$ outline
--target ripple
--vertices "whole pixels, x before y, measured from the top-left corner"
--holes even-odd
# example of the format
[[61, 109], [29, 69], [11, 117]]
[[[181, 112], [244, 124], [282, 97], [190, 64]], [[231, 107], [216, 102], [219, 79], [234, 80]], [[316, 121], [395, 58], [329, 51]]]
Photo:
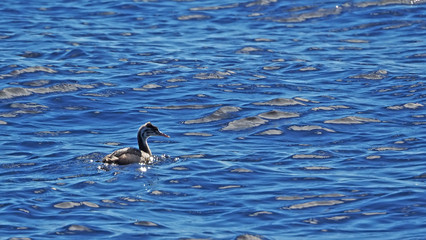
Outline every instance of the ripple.
[[131, 202], [147, 202], [147, 200], [138, 198], [126, 197], [121, 197], [120, 199], [124, 201]]
[[384, 215], [388, 213], [386, 212], [365, 212], [361, 214], [367, 216], [380, 215]]
[[58, 203], [53, 206], [56, 208], [67, 209], [81, 206], [83, 205], [88, 207], [95, 208], [99, 208], [99, 206], [98, 204], [86, 201], [82, 201], [84, 202], [64, 202]]
[[88, 54], [84, 51], [80, 49], [72, 49], [71, 51], [67, 51], [59, 58], [65, 60], [63, 59], [79, 58], [83, 58], [88, 56]]
[[27, 109], [28, 108], [41, 108], [43, 109], [48, 108], [47, 106], [40, 104], [32, 102], [28, 102], [30, 103], [14, 103], [10, 104], [10, 107], [13, 108]]
[[318, 71], [319, 69], [315, 67], [309, 66], [308, 67], [304, 67], [299, 69], [299, 71], [303, 71], [301, 72], [308, 71]]
[[157, 190], [152, 191], [150, 194], [153, 195], [161, 195], [166, 194], [164, 192]]
[[190, 154], [188, 155], [183, 155], [179, 157], [186, 159], [184, 158], [203, 158], [206, 156], [203, 154]]
[[372, 122], [381, 122], [381, 121], [376, 119], [368, 118], [353, 116], [350, 116], [346, 117], [332, 120], [328, 120], [324, 121], [324, 123], [337, 124], [362, 124]]
[[143, 108], [150, 109], [161, 109], [174, 110], [191, 109], [202, 109], [215, 107], [220, 106], [217, 104], [211, 104], [207, 105], [183, 105], [165, 106], [157, 106], [145, 107]]
[[148, 90], [163, 88], [162, 86], [154, 83], [152, 84], [147, 84], [143, 86], [141, 87], [143, 88], [133, 88], [134, 91], [150, 91]]
[[253, 39], [253, 41], [258, 42], [272, 42], [276, 41], [276, 40], [265, 38], [257, 38]]
[[305, 105], [305, 104], [300, 102], [293, 99], [283, 98], [277, 98], [264, 102], [256, 102], [252, 104], [257, 105], [261, 105], [278, 106], [290, 106], [301, 105]]
[[424, 107], [424, 105], [419, 103], [408, 103], [401, 105], [397, 105], [386, 107], [387, 109], [394, 110], [411, 109], [415, 109], [419, 108]]
[[184, 135], [191, 136], [197, 136], [208, 137], [213, 136], [213, 135], [209, 133], [195, 132], [186, 132], [188, 133], [184, 133]]
[[33, 81], [21, 82], [13, 82], [10, 84], [19, 84], [27, 86], [35, 87], [39, 87], [44, 86], [50, 83], [52, 81], [46, 80], [31, 80]]
[[209, 73], [199, 73], [193, 76], [193, 78], [205, 80], [210, 79], [223, 79], [235, 73], [231, 71], [224, 71], [226, 72], [218, 71], [217, 72]]
[[371, 156], [367, 156], [366, 159], [370, 160], [379, 159], [382, 157], [378, 155], [369, 155]]
[[15, 111], [0, 113], [1, 118], [2, 117], [6, 117], [8, 118], [12, 117], [16, 117], [23, 114], [36, 114], [41, 113], [47, 110], [48, 108], [47, 106], [35, 103], [12, 103], [14, 104], [10, 104], [10, 108], [16, 109], [20, 109]]
[[178, 166], [171, 168], [176, 171], [185, 171], [190, 170], [186, 167], [181, 166]]
[[308, 131], [319, 130], [323, 130], [329, 132], [336, 132], [333, 130], [328, 128], [320, 127], [322, 126], [310, 125], [306, 125], [304, 126], [291, 126], [288, 128], [289, 130], [298, 131]]
[[290, 118], [299, 117], [300, 115], [299, 113], [285, 112], [277, 110], [273, 110], [271, 111], [257, 115], [260, 117], [272, 120], [275, 120], [285, 118]]
[[68, 231], [69, 231], [73, 232], [71, 231], [86, 232], [92, 232], [93, 230], [85, 226], [81, 225], [71, 225], [68, 227]]
[[224, 106], [212, 113], [212, 114], [202, 118], [193, 120], [187, 120], [183, 122], [186, 124], [206, 123], [208, 122], [217, 121], [224, 119], [225, 119], [231, 116], [230, 112], [231, 113], [237, 112], [241, 110], [242, 109], [238, 107], [228, 106]]
[[47, 67], [41, 66], [33, 66], [35, 67], [30, 67], [22, 69], [16, 70], [14, 70], [8, 74], [4, 74], [0, 75], [0, 79], [2, 79], [10, 77], [14, 77], [27, 73], [43, 72], [50, 73], [57, 73], [57, 71]]
[[277, 66], [265, 66], [261, 69], [268, 71], [272, 71], [281, 69], [283, 67]]
[[98, 229], [94, 228], [79, 224], [69, 224], [71, 225], [66, 225], [66, 226], [59, 229], [54, 232], [55, 235], [74, 235], [93, 234], [99, 234], [103, 233], [103, 234], [107, 233], [108, 234], [112, 234], [112, 232], [107, 232], [100, 229]]
[[264, 124], [268, 122], [268, 121], [259, 117], [255, 116], [253, 117], [248, 117], [241, 119], [235, 120], [229, 123], [228, 124], [226, 127], [222, 128], [222, 130], [227, 131], [239, 131], [251, 128], [257, 127]]
[[328, 220], [335, 221], [339, 221], [351, 218], [348, 216], [335, 216], [326, 218]]
[[284, 209], [290, 209], [288, 210], [297, 209], [302, 209], [314, 207], [323, 206], [331, 206], [341, 204], [345, 203], [343, 202], [345, 201], [335, 200], [330, 200], [326, 201], [313, 201], [299, 204], [295, 204], [290, 206]]
[[192, 11], [205, 11], [218, 10], [232, 8], [239, 6], [239, 4], [237, 3], [235, 4], [224, 5], [216, 6], [200, 7], [193, 7], [188, 10]]
[[82, 201], [84, 202], [81, 202], [81, 204], [87, 206], [88, 207], [95, 208], [99, 208], [100, 206], [98, 204], [86, 201]]
[[19, 168], [29, 166], [34, 166], [37, 164], [35, 163], [30, 162], [28, 163], [16, 163], [4, 164], [0, 165], [3, 168]]
[[79, 206], [81, 206], [81, 203], [77, 202], [63, 202], [61, 203], [55, 204], [54, 207], [56, 208], [60, 208], [64, 209], [73, 208]]
[[255, 212], [251, 214], [248, 215], [251, 217], [255, 217], [263, 215], [271, 215], [274, 213], [267, 211], [257, 211], [259, 212]]
[[328, 111], [332, 111], [340, 109], [346, 109], [350, 108], [350, 107], [342, 105], [334, 105], [330, 106], [322, 106], [313, 108], [310, 110], [317, 111], [321, 111], [319, 110]]
[[245, 47], [241, 49], [236, 51], [236, 53], [242, 54], [246, 54], [259, 53], [264, 51], [264, 50], [259, 48], [253, 47]]
[[256, 134], [257, 135], [282, 135], [283, 133], [284, 132], [278, 129], [269, 129], [271, 130], [267, 130]]
[[248, 2], [246, 5], [246, 7], [260, 6], [264, 6], [271, 5], [273, 3], [275, 3], [279, 1], [277, 0], [253, 0], [255, 1]]
[[166, 74], [169, 72], [162, 70], [152, 70], [154, 71], [143, 72], [136, 74], [139, 76], [152, 76], [162, 74]]
[[387, 77], [388, 72], [385, 70], [380, 70], [372, 72], [366, 74], [362, 74], [351, 76], [348, 78], [358, 79], [375, 80], [381, 80]]
[[24, 96], [28, 96], [32, 94], [31, 90], [27, 90], [26, 88], [21, 88], [16, 87], [12, 88], [8, 88], [0, 89], [0, 99], [7, 99]]
[[38, 131], [40, 132], [36, 132], [35, 135], [40, 136], [57, 136], [66, 134], [70, 134], [72, 132], [70, 131]]
[[203, 20], [211, 18], [209, 17], [211, 16], [200, 14], [193, 14], [191, 15], [185, 15], [178, 17], [178, 20], [184, 21], [193, 20]]
[[262, 236], [258, 235], [244, 234], [245, 235], [241, 235], [237, 236], [236, 240], [261, 240], [266, 239]]
[[376, 151], [402, 151], [407, 150], [407, 148], [399, 147], [374, 147], [376, 148], [372, 148], [371, 150]]
[[380, 1], [368, 1], [356, 3], [354, 3], [354, 6], [362, 8], [374, 6], [380, 6], [393, 5], [397, 3], [397, 4], [410, 5], [422, 4], [422, 1], [411, 0], [405, 1], [399, 1], [395, 2], [394, 0], [382, 0]]
[[304, 167], [305, 170], [329, 170], [333, 168], [322, 166], [310, 166], [308, 167]]
[[242, 173], [251, 173], [254, 171], [249, 169], [243, 168], [234, 168], [236, 169], [232, 169], [231, 172]]
[[324, 159], [329, 158], [331, 157], [327, 155], [323, 155], [307, 154], [297, 154], [292, 156], [293, 159]]
[[93, 85], [72, 84], [68, 83], [63, 83], [61, 84], [60, 84], [48, 87], [30, 88], [26, 88], [16, 87], [0, 89], [0, 99], [8, 99], [20, 97], [29, 96], [33, 94], [46, 94], [62, 92], [68, 92], [77, 91], [81, 89], [88, 89], [95, 88], [95, 86]]
[[20, 54], [18, 55], [26, 58], [38, 58], [43, 56], [43, 54], [41, 53], [29, 51], [27, 51], [22, 54]]
[[345, 39], [347, 40], [342, 40], [340, 41], [351, 43], [369, 43], [369, 41], [360, 39]]
[[163, 86], [156, 84], [147, 84], [143, 86], [143, 88], [148, 89], [162, 88], [161, 87]]
[[168, 79], [167, 82], [175, 83], [176, 82], [186, 82], [187, 80], [183, 78], [171, 78], [173, 79]]
[[312, 11], [308, 12], [294, 15], [294, 16], [286, 18], [281, 18], [275, 19], [273, 20], [277, 22], [294, 23], [303, 22], [309, 20], [319, 18], [323, 18], [328, 16], [337, 15], [342, 13], [342, 7], [336, 7], [334, 8], [323, 9], [319, 9]]
[[160, 227], [160, 225], [153, 222], [147, 221], [138, 221], [134, 223], [134, 225], [148, 227]]
[[227, 185], [225, 186], [221, 186], [217, 188], [221, 190], [227, 189], [240, 188], [243, 186], [239, 185]]
[[425, 173], [412, 177], [415, 179], [426, 179], [426, 173]]

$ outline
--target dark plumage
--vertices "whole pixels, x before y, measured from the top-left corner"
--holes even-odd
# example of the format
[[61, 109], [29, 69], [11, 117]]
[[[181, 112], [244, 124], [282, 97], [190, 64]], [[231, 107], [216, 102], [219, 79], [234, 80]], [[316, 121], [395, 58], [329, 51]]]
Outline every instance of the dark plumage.
[[129, 147], [125, 148], [119, 149], [110, 154], [106, 155], [103, 159], [103, 163], [112, 163], [121, 165], [135, 163], [149, 163], [152, 157], [151, 151], [147, 143], [147, 139], [151, 136], [161, 136], [169, 138], [167, 134], [162, 133], [157, 127], [148, 122], [141, 126], [138, 131], [137, 136], [138, 141], [139, 149]]

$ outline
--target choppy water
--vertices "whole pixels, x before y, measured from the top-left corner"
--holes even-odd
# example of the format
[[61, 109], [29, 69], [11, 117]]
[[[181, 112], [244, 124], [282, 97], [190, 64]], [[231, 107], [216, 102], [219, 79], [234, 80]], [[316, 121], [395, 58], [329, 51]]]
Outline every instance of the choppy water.
[[[136, 1], [3, 1], [0, 5], [0, 150], [0, 238], [61, 239], [91, 238], [138, 239], [323, 239], [423, 239], [426, 234], [425, 169], [426, 142], [425, 113], [426, 1], [290, 1], [268, 0], [246, 1]], [[103, 166], [100, 159], [119, 147], [137, 146], [136, 133], [139, 126], [149, 120], [172, 138], [150, 138], [150, 145], [158, 160], [154, 165]]]

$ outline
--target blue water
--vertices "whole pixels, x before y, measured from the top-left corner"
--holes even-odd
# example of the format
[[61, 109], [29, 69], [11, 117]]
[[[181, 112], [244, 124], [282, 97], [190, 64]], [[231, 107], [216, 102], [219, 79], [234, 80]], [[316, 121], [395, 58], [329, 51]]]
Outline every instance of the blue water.
[[[99, 1], [3, 1], [0, 5], [0, 221], [0, 239], [253, 239], [423, 239], [426, 234], [425, 183], [426, 130], [425, 126], [426, 1], [405, 1], [380, 0], [364, 1], [280, 1], [276, 0], [182, 1]], [[151, 137], [149, 142], [156, 159], [155, 164], [118, 166], [101, 164], [102, 157], [118, 148], [137, 145], [136, 134], [138, 127], [149, 120], [172, 138]]]

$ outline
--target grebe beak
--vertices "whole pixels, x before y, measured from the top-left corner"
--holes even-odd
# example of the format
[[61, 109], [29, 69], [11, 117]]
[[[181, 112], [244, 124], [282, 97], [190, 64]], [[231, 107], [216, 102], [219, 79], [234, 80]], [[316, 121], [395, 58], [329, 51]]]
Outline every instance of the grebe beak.
[[170, 138], [170, 136], [164, 133], [160, 132], [159, 133], [158, 132], [159, 136], [164, 136], [162, 137]]

